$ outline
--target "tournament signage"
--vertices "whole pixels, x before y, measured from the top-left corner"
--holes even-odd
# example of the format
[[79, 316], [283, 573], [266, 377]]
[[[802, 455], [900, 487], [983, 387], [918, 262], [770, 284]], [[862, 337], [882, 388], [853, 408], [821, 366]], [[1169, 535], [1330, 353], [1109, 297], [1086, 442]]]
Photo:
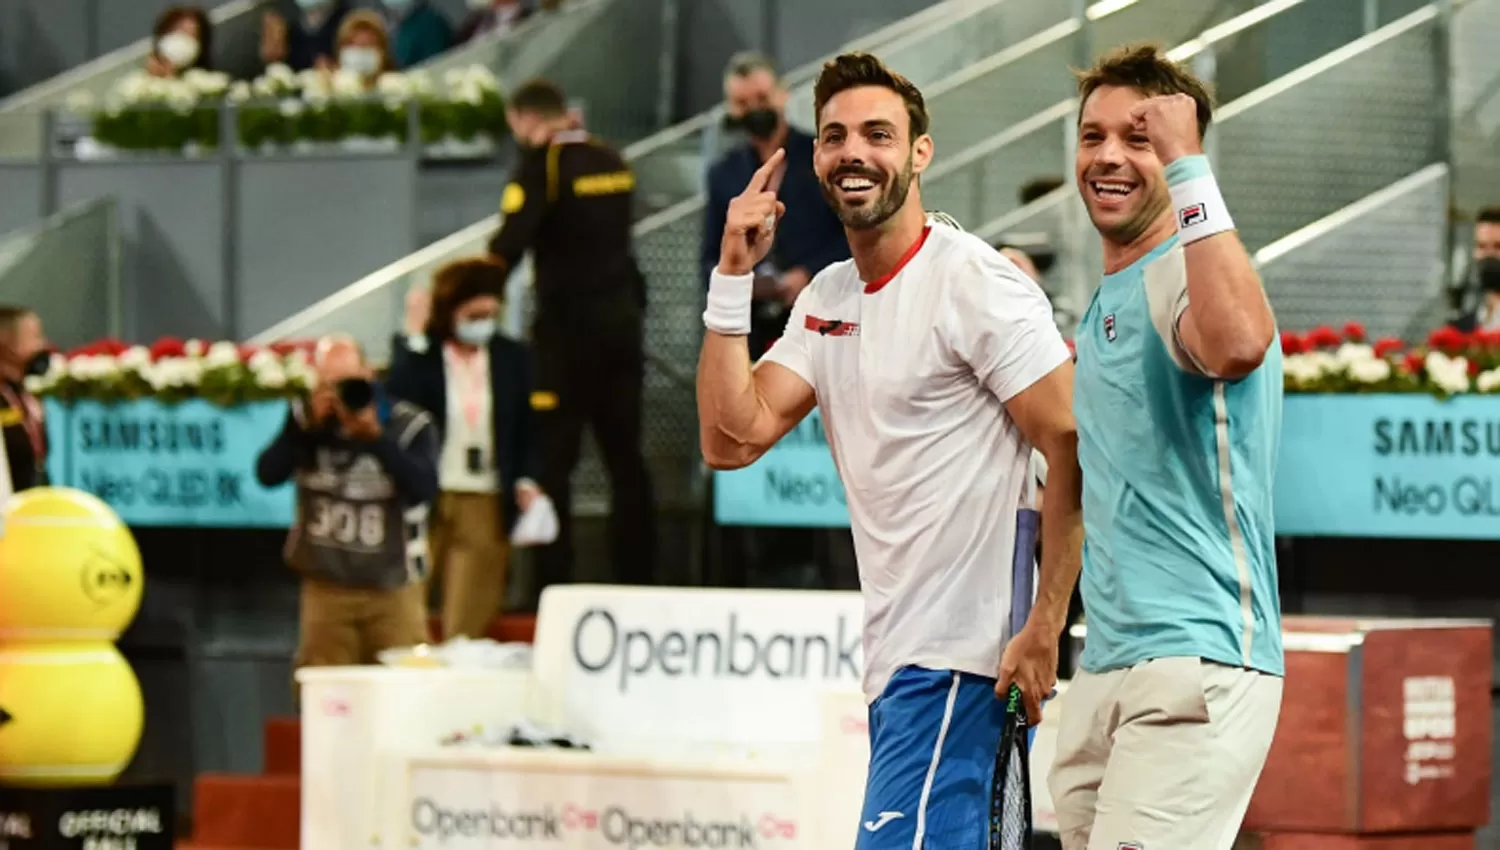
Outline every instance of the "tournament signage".
[[407, 820], [411, 848], [453, 850], [525, 850], [564, 847], [580, 850], [644, 850], [651, 848], [719, 848], [723, 850], [770, 850], [799, 847], [796, 789], [790, 780], [728, 774], [717, 776], [699, 768], [695, 775], [675, 775], [669, 770], [627, 770], [615, 765], [601, 765], [595, 756], [564, 771], [559, 763], [530, 769], [523, 763], [499, 763], [484, 768], [412, 763]]
[[605, 748], [663, 746], [775, 746], [819, 741], [820, 695], [830, 689], [859, 689], [863, 672], [861, 641], [863, 605], [858, 592], [644, 588], [555, 584], [542, 594], [533, 654], [533, 675], [560, 704], [562, 726]]
[[[1500, 398], [1460, 397], [1445, 401], [1421, 394], [1366, 395], [1312, 394], [1286, 396], [1278, 473], [1274, 488], [1277, 534], [1289, 536], [1348, 536], [1449, 539], [1500, 539]], [[849, 523], [843, 493], [817, 417], [811, 416], [751, 467], [715, 475], [715, 514], [720, 524], [741, 525], [843, 527]]]
[[1471, 539], [1500, 539], [1500, 400], [1492, 397], [1460, 397], [1445, 401], [1421, 395], [1297, 395], [1286, 399], [1279, 469], [1275, 490], [1277, 531], [1283, 535]]
[[844, 490], [828, 446], [819, 411], [815, 409], [754, 464], [743, 469], [716, 473], [714, 479], [714, 505], [716, 521], [722, 525], [743, 525], [817, 527], [848, 527], [849, 519]]
[[129, 526], [289, 528], [293, 518], [293, 489], [288, 485], [271, 490], [259, 486], [254, 472], [258, 455], [277, 435], [286, 417], [285, 401], [262, 402], [227, 408], [196, 399], [173, 405], [146, 399], [108, 405], [86, 401], [64, 405], [48, 399], [49, 473], [54, 484], [88, 491], [106, 501]]
[[0, 792], [0, 850], [173, 850], [176, 823], [174, 789], [169, 785], [118, 785], [114, 786], [46, 789], [9, 787]]

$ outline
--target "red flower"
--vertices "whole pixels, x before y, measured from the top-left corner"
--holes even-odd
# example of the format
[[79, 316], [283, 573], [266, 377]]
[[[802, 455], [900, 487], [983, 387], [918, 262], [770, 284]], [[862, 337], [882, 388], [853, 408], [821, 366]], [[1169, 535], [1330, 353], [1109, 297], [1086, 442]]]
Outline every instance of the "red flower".
[[151, 357], [154, 362], [167, 358], [181, 358], [186, 355], [185, 342], [179, 338], [170, 336], [159, 338], [150, 348]]
[[1467, 360], [1468, 368], [1468, 374], [1472, 377], [1477, 376], [1481, 370], [1481, 364], [1476, 360]]
[[1356, 343], [1361, 343], [1365, 342], [1367, 335], [1364, 327], [1361, 323], [1355, 322], [1348, 322], [1343, 329], [1343, 336], [1346, 341]]
[[1295, 355], [1307, 352], [1310, 347], [1309, 341], [1303, 336], [1292, 331], [1282, 331], [1281, 336], [1281, 347], [1284, 355]]
[[1495, 348], [1500, 347], [1500, 330], [1487, 330], [1481, 329], [1475, 331], [1472, 335], [1471, 339], [1475, 344], [1485, 348]]
[[1470, 341], [1469, 337], [1462, 332], [1451, 326], [1446, 326], [1433, 331], [1428, 338], [1429, 346], [1450, 355], [1456, 354], [1468, 345]]
[[1343, 339], [1338, 332], [1334, 331], [1331, 327], [1324, 325], [1316, 328], [1309, 332], [1307, 338], [1311, 346], [1315, 348], [1335, 348], [1341, 344]]
[[1376, 341], [1373, 346], [1374, 352], [1377, 357], [1384, 358], [1400, 352], [1404, 347], [1404, 343], [1399, 339], [1387, 337]]
[[239, 357], [243, 363], [248, 363], [251, 358], [261, 350], [261, 347], [248, 343], [241, 343], [238, 348]]
[[1425, 367], [1425, 358], [1422, 353], [1413, 351], [1407, 353], [1403, 359], [1402, 366], [1403, 370], [1413, 375], [1421, 375]]

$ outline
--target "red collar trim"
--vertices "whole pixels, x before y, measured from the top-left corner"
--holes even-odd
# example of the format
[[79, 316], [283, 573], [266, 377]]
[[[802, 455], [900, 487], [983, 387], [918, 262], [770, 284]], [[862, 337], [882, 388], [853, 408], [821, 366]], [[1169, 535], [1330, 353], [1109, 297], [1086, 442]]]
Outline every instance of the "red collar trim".
[[865, 284], [864, 294], [874, 294], [879, 291], [894, 279], [915, 256], [923, 246], [932, 228], [930, 224], [925, 226], [919, 238], [910, 247], [890, 272], [871, 282]]

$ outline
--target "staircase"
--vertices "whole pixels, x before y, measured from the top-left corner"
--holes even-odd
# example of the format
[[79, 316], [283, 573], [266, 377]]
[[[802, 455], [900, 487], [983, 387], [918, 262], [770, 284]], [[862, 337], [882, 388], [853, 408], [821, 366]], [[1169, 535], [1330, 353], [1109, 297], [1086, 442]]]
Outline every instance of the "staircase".
[[[271, 717], [263, 726], [263, 771], [259, 774], [208, 773], [197, 776], [194, 785], [191, 840], [177, 844], [178, 850], [297, 850], [300, 846], [301, 783], [301, 729], [298, 717]], [[535, 629], [535, 615], [508, 615], [496, 618], [487, 636], [501, 642], [532, 642]], [[438, 625], [435, 619], [429, 629], [437, 634]]]

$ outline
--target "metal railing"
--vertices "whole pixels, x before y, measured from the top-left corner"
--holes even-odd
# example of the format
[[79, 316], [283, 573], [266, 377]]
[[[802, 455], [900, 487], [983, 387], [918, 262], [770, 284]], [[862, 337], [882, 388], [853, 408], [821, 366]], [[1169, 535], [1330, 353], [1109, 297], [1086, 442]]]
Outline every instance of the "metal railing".
[[[8, 302], [28, 305], [43, 321], [52, 340], [66, 348], [121, 333], [123, 313], [120, 271], [121, 241], [117, 203], [109, 197], [74, 205], [27, 227], [0, 235], [0, 298]], [[92, 309], [79, 309], [79, 305], [90, 305]]]
[[1371, 335], [1416, 338], [1444, 321], [1446, 310], [1445, 292], [1450, 168], [1434, 163], [1260, 249], [1253, 255], [1279, 323], [1285, 328], [1302, 329], [1323, 325], [1338, 326], [1350, 321], [1361, 322]]

